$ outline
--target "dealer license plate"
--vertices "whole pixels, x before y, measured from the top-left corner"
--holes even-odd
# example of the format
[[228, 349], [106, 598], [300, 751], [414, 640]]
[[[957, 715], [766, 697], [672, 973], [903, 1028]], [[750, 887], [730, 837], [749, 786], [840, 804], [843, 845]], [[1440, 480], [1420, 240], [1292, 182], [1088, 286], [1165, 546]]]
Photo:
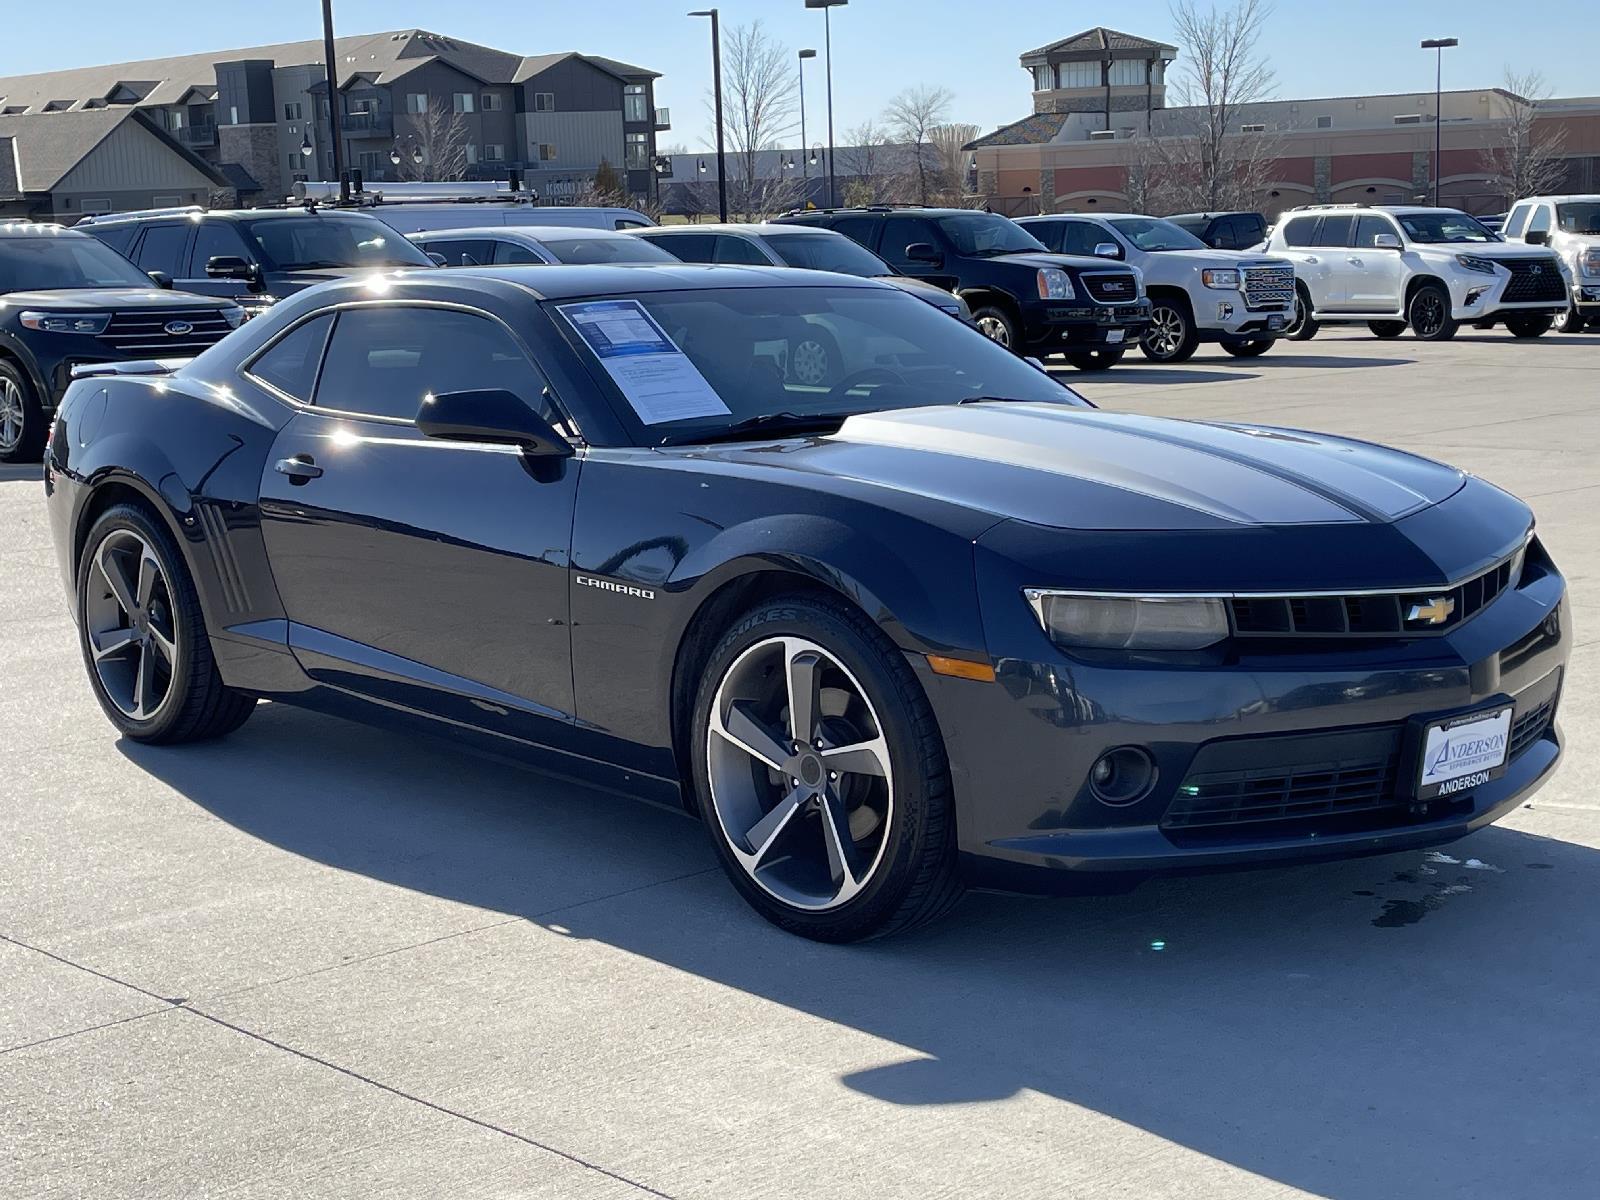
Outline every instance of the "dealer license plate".
[[1121, 329], [1112, 329], [1107, 331], [1105, 341], [1109, 344], [1116, 344], [1120, 343], [1124, 340], [1125, 330]]
[[1507, 759], [1513, 710], [1509, 707], [1463, 715], [1431, 723], [1426, 727], [1419, 770], [1417, 797], [1424, 801], [1466, 792], [1503, 774]]

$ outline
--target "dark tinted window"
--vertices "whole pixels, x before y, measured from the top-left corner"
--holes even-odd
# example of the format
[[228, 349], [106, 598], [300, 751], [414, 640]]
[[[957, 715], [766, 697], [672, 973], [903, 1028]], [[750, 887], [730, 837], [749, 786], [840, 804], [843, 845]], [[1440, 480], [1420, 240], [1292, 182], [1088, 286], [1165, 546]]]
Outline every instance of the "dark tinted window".
[[1264, 218], [1258, 214], [1239, 214], [1230, 218], [1237, 243], [1240, 248], [1246, 248], [1256, 245], [1266, 238], [1266, 224]]
[[194, 244], [191, 250], [191, 266], [186, 278], [205, 278], [207, 265], [212, 257], [236, 257], [250, 261], [252, 257], [236, 229], [229, 222], [212, 220], [201, 222], [197, 229]]
[[[487, 265], [495, 260], [495, 243], [485, 239], [460, 239], [430, 240], [422, 247], [426, 253], [440, 255], [444, 260], [443, 266], [452, 267]], [[531, 256], [517, 261], [534, 262], [539, 260]]]
[[660, 237], [651, 241], [682, 261], [697, 263], [708, 263], [712, 261], [716, 239], [711, 234], [685, 234]]
[[[996, 214], [977, 212], [966, 212], [961, 214], [939, 217], [936, 223], [950, 244], [962, 255], [988, 256], [1002, 253], [1036, 251], [1043, 249], [1038, 240], [1014, 222]], [[932, 240], [937, 247], [939, 239], [916, 238], [907, 240]]]
[[403, 306], [350, 309], [341, 313], [332, 337], [316, 395], [317, 406], [413, 421], [424, 396], [446, 392], [488, 389], [508, 389], [548, 416], [542, 396], [543, 383], [519, 347], [501, 325], [487, 318], [449, 310]]
[[[558, 262], [568, 264], [631, 263], [677, 262], [673, 256], [655, 245], [636, 237], [616, 237], [575, 232], [571, 237], [544, 237], [543, 246]], [[501, 242], [498, 254], [524, 249], [507, 242]], [[527, 261], [519, 259], [504, 258], [497, 256], [496, 262]]]
[[1284, 227], [1284, 241], [1286, 245], [1303, 247], [1314, 245], [1316, 226], [1320, 218], [1308, 216], [1291, 219]]
[[1059, 248], [1062, 253], [1077, 255], [1093, 256], [1096, 245], [1104, 243], [1115, 243], [1115, 238], [1095, 223], [1084, 221], [1062, 222], [1062, 232]]
[[763, 236], [767, 247], [789, 266], [829, 271], [865, 277], [882, 276], [893, 273], [887, 263], [852, 240], [841, 235], [825, 234], [770, 233]]
[[[538, 264], [546, 262], [538, 253], [526, 246], [515, 242], [498, 240], [492, 244], [492, 261], [496, 264], [506, 265], [527, 264]], [[484, 244], [485, 248], [489, 246], [488, 242]], [[482, 252], [489, 253], [487, 248]]]
[[248, 239], [256, 244], [267, 263], [279, 271], [323, 267], [432, 266], [431, 260], [415, 245], [375, 217], [350, 213], [311, 213], [301, 216], [283, 216], [255, 219], [242, 223]]
[[126, 254], [138, 229], [137, 224], [113, 228], [101, 229], [91, 226], [85, 229], [102, 242], [121, 253]]
[[1043, 221], [1024, 225], [1028, 232], [1047, 248], [1053, 251], [1060, 251], [1063, 238], [1063, 223], [1056, 221]]
[[943, 240], [932, 222], [921, 217], [893, 218], [887, 222], [883, 237], [881, 251], [886, 262], [903, 274], [927, 269], [928, 264], [915, 263], [906, 256], [906, 248], [910, 245], [920, 243], [931, 244], [936, 250], [943, 251]]
[[1324, 217], [1316, 236], [1315, 245], [1321, 247], [1346, 247], [1353, 244], [1353, 239], [1355, 220], [1353, 216], [1330, 216]]
[[716, 238], [713, 261], [722, 264], [751, 265], [770, 265], [766, 256], [758, 247], [741, 237], [722, 235]]
[[248, 373], [297, 400], [308, 402], [311, 396], [328, 331], [333, 321], [332, 314], [324, 314], [304, 323], [282, 338], [248, 367]]
[[1364, 215], [1359, 218], [1356, 229], [1354, 245], [1361, 248], [1372, 248], [1376, 246], [1376, 237], [1380, 234], [1396, 235], [1398, 232], [1393, 224], [1386, 218], [1374, 215]]
[[1209, 223], [1204, 232], [1192, 230], [1210, 246], [1223, 249], [1238, 249], [1240, 244], [1235, 230], [1229, 218], [1219, 218]]
[[150, 288], [152, 280], [119, 254], [93, 237], [31, 236], [0, 237], [0, 294], [24, 290], [118, 287]]
[[175, 277], [182, 275], [184, 249], [189, 237], [191, 225], [184, 224], [161, 224], [148, 226], [137, 250], [137, 264], [145, 272], [161, 271]]
[[868, 249], [872, 249], [877, 227], [881, 223], [878, 217], [864, 215], [840, 217], [831, 222], [828, 227], [856, 241]]

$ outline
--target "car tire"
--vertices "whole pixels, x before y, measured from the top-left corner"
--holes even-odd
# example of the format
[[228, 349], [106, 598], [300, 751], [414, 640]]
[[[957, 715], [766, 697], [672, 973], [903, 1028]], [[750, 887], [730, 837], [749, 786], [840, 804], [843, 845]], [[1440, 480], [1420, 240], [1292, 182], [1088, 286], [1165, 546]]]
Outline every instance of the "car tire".
[[1569, 307], [1565, 312], [1556, 316], [1551, 327], [1557, 332], [1565, 334], [1571, 334], [1582, 333], [1588, 324], [1587, 320], [1579, 311], [1575, 305]]
[[1261, 356], [1271, 349], [1276, 339], [1268, 337], [1237, 339], [1220, 342], [1223, 350], [1230, 355], [1241, 358], [1252, 358]]
[[790, 382], [806, 386], [831, 387], [842, 377], [842, 362], [839, 347], [831, 335], [819, 330], [811, 329], [790, 339], [788, 351], [787, 372]]
[[1375, 336], [1381, 339], [1394, 339], [1400, 337], [1408, 327], [1404, 321], [1372, 321], [1367, 323], [1370, 332]]
[[1126, 349], [1095, 349], [1066, 352], [1064, 356], [1070, 365], [1081, 371], [1090, 372], [1099, 372], [1108, 370], [1120, 363], [1126, 353]]
[[1287, 339], [1299, 341], [1310, 340], [1315, 337], [1321, 326], [1311, 315], [1313, 307], [1309, 293], [1304, 284], [1297, 282], [1293, 317], [1285, 332]]
[[1193, 356], [1200, 344], [1192, 312], [1187, 300], [1163, 296], [1152, 299], [1151, 322], [1140, 342], [1141, 351], [1147, 359], [1160, 363], [1176, 363], [1185, 361]]
[[[930, 705], [904, 656], [864, 614], [830, 597], [801, 595], [772, 599], [744, 614], [719, 640], [702, 672], [691, 725], [694, 796], [716, 853], [736, 889], [765, 919], [787, 931], [823, 942], [851, 942], [907, 930], [945, 914], [960, 897], [952, 790], [945, 748]], [[816, 720], [791, 719], [789, 695], [810, 693]], [[862, 750], [834, 758], [830, 753], [852, 744]]]
[[1424, 284], [1416, 289], [1407, 305], [1407, 321], [1414, 335], [1420, 340], [1440, 342], [1453, 339], [1460, 325], [1450, 314], [1451, 303], [1448, 293], [1438, 284]]
[[218, 738], [239, 728], [255, 709], [256, 697], [225, 686], [218, 671], [194, 583], [172, 535], [147, 509], [131, 504], [116, 504], [98, 518], [86, 538], [76, 580], [80, 646], [96, 698], [118, 732], [136, 742], [174, 744]]
[[25, 372], [12, 361], [0, 359], [0, 462], [27, 462], [40, 460], [46, 439], [46, 418], [34, 389]]
[[1018, 354], [1023, 353], [1020, 332], [1016, 320], [1008, 311], [998, 305], [986, 304], [978, 307], [972, 311], [973, 322], [979, 330], [992, 340]]
[[1534, 313], [1508, 316], [1505, 321], [1508, 332], [1516, 339], [1534, 339], [1542, 336], [1552, 328], [1555, 319], [1550, 314]]

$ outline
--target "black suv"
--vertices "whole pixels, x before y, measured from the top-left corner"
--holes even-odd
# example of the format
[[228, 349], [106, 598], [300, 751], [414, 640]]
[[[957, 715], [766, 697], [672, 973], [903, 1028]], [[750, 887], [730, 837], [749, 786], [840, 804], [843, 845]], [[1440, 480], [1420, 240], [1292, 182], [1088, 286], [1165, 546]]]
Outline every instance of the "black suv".
[[77, 226], [131, 259], [143, 270], [169, 276], [185, 291], [231, 298], [248, 307], [259, 308], [318, 283], [375, 268], [435, 266], [431, 258], [384, 222], [364, 213], [312, 208], [223, 211], [179, 209], [86, 218]]
[[89, 236], [51, 224], [0, 224], [0, 462], [37, 461], [44, 445], [51, 414], [68, 386], [74, 365], [133, 359], [188, 358], [213, 345], [245, 320], [245, 310], [229, 300], [168, 291], [122, 256]]
[[1021, 354], [1063, 354], [1074, 366], [1086, 370], [1106, 369], [1142, 338], [1151, 314], [1137, 269], [1100, 259], [1054, 254], [1014, 222], [996, 214], [962, 209], [873, 207], [796, 212], [777, 219], [782, 222], [823, 226], [845, 234], [886, 260], [899, 275], [926, 280], [965, 299], [980, 330]]
[[1211, 248], [1234, 250], [1250, 250], [1262, 244], [1268, 236], [1268, 226], [1265, 218], [1260, 212], [1209, 212], [1177, 215], [1165, 218], [1194, 236]]

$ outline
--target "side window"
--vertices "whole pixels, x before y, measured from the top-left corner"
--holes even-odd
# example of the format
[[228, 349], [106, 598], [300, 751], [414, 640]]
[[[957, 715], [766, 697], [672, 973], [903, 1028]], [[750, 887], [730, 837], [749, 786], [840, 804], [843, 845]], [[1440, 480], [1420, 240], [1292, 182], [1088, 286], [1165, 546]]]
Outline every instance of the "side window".
[[1503, 234], [1508, 240], [1519, 238], [1522, 236], [1532, 210], [1533, 206], [1525, 203], [1516, 205], [1512, 210], [1505, 223]]
[[493, 245], [493, 263], [498, 264], [542, 264], [546, 261], [532, 250], [518, 243], [507, 241], [496, 241]]
[[1284, 227], [1284, 244], [1293, 247], [1307, 247], [1315, 245], [1316, 226], [1321, 218], [1308, 216], [1291, 219]]
[[1240, 245], [1230, 218], [1219, 218], [1211, 223], [1209, 233], [1201, 236], [1201, 240], [1215, 248], [1226, 249], [1237, 249]]
[[161, 271], [175, 277], [182, 275], [185, 248], [189, 238], [190, 228], [189, 224], [159, 224], [148, 227], [137, 251], [137, 265], [146, 272]]
[[1116, 239], [1092, 221], [1068, 221], [1060, 223], [1062, 230], [1059, 249], [1063, 253], [1093, 257], [1096, 246], [1105, 243], [1116, 244]]
[[1256, 245], [1266, 238], [1265, 222], [1260, 216], [1251, 214], [1239, 214], [1230, 218], [1237, 247], [1243, 249]]
[[320, 315], [300, 325], [276, 342], [246, 368], [246, 373], [304, 404], [310, 400], [329, 331], [333, 323], [333, 314]]
[[512, 391], [553, 422], [558, 419], [544, 396], [544, 381], [507, 331], [491, 318], [435, 308], [392, 305], [341, 311], [329, 345], [314, 401], [321, 407], [412, 422], [425, 395], [454, 391], [493, 389]]
[[1062, 223], [1058, 221], [1023, 222], [1022, 227], [1048, 249], [1053, 251], [1060, 252], [1062, 235], [1063, 237]]
[[92, 226], [87, 230], [101, 241], [123, 255], [127, 255], [134, 236], [138, 229], [138, 225], [130, 225], [117, 228], [99, 229]]
[[873, 249], [877, 228], [881, 223], [880, 218], [862, 215], [840, 217], [827, 226], [857, 242], [868, 249]]
[[756, 265], [771, 265], [768, 259], [756, 245], [741, 237], [723, 235], [716, 238], [713, 262], [721, 264]]
[[194, 244], [191, 253], [191, 264], [185, 278], [205, 278], [207, 265], [212, 257], [238, 257], [250, 262], [254, 260], [234, 226], [226, 221], [211, 220], [202, 222], [197, 226]]
[[886, 223], [881, 249], [881, 257], [900, 270], [926, 270], [929, 264], [913, 262], [906, 255], [906, 248], [913, 244], [926, 243], [940, 249], [944, 247], [944, 240], [932, 222], [922, 217], [902, 217], [889, 219]]
[[1541, 232], [1549, 232], [1552, 227], [1552, 213], [1551, 206], [1547, 204], [1537, 204], [1532, 207], [1532, 213], [1527, 228], [1526, 233]]
[[621, 231], [644, 228], [650, 228], [651, 226], [645, 222], [636, 219], [626, 218], [619, 218], [614, 221], [614, 229]]
[[682, 234], [651, 239], [653, 243], [666, 250], [682, 261], [694, 263], [712, 263], [715, 246], [715, 238], [709, 234]]
[[1375, 238], [1381, 234], [1397, 234], [1397, 230], [1387, 218], [1373, 215], [1362, 215], [1357, 223], [1354, 245], [1359, 248], [1373, 248], [1377, 245]]
[[445, 266], [452, 267], [486, 265], [494, 261], [494, 243], [479, 239], [443, 239], [429, 241], [423, 248], [426, 253], [443, 256]]
[[1323, 217], [1321, 226], [1316, 236], [1315, 245], [1319, 247], [1347, 247], [1352, 245], [1355, 221], [1353, 216], [1344, 215], [1334, 216]]

